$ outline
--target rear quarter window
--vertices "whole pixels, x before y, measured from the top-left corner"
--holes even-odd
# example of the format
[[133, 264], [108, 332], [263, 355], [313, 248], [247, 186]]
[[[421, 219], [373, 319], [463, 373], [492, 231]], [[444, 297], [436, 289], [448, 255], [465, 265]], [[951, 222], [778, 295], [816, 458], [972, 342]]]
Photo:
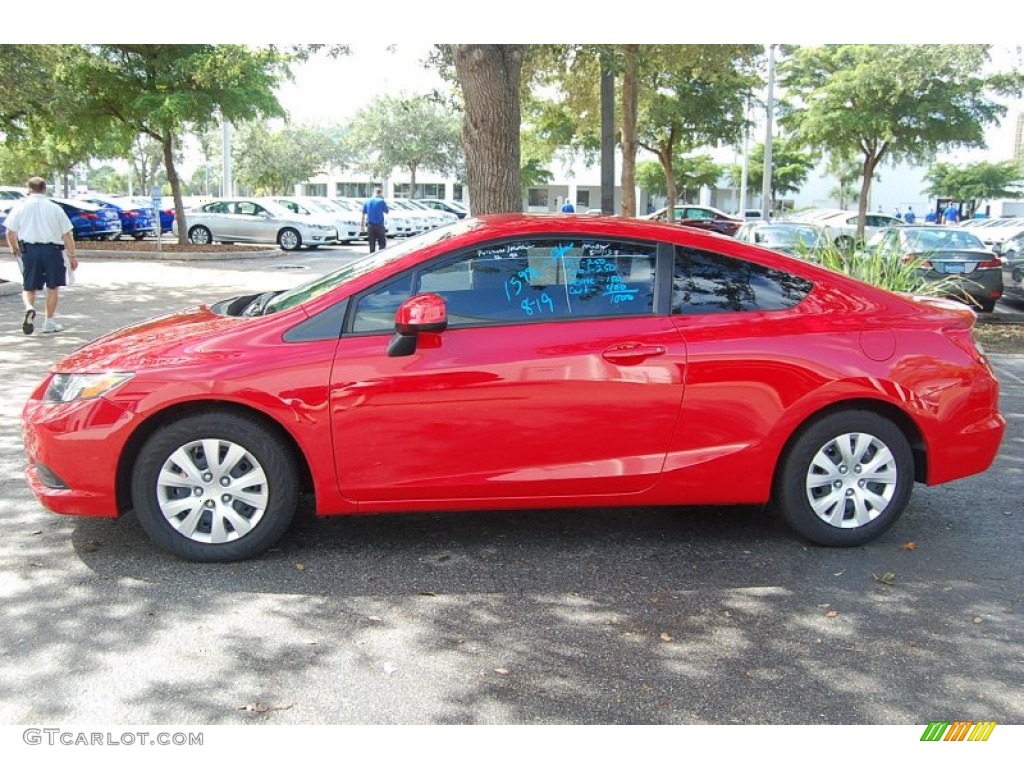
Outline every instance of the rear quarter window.
[[787, 272], [725, 255], [677, 245], [675, 254], [672, 301], [672, 315], [696, 315], [722, 313], [774, 311], [789, 309], [800, 303], [814, 286], [812, 282]]

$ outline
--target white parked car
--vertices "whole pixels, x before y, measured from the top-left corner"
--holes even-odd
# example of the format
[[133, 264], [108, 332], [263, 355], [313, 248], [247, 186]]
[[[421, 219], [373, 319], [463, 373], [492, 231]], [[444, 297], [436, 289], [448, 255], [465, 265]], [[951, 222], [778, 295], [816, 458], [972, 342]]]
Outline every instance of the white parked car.
[[459, 218], [463, 218], [470, 214], [469, 208], [459, 202], [434, 198], [417, 198], [417, 202], [428, 207], [438, 210], [446, 211], [454, 214]]
[[274, 200], [294, 213], [329, 219], [333, 222], [337, 230], [339, 242], [350, 243], [360, 238], [360, 216], [346, 208], [336, 204], [327, 198], [303, 196], [301, 197], [275, 197]]
[[417, 199], [402, 200], [416, 210], [424, 212], [429, 218], [437, 222], [434, 226], [443, 226], [457, 221], [460, 217], [453, 213], [446, 210], [442, 210], [428, 205]]
[[1000, 247], [1005, 241], [1009, 240], [1024, 231], [1024, 217], [1013, 217], [1002, 219], [992, 219], [990, 225], [980, 228], [975, 228], [974, 231], [989, 248]]
[[[284, 250], [293, 251], [303, 247], [313, 248], [338, 243], [337, 229], [330, 219], [307, 214], [297, 214], [269, 198], [226, 198], [203, 204], [186, 212], [187, 237], [191, 243], [202, 245], [217, 241], [224, 243], [243, 242], [250, 243], [275, 243]], [[178, 232], [178, 222], [175, 220], [174, 233]]]
[[[389, 212], [385, 217], [386, 237], [407, 237], [418, 233], [415, 223], [402, 211], [394, 209], [389, 200]], [[350, 207], [362, 219], [362, 211], [365, 201], [357, 198], [338, 198], [335, 202]]]
[[[857, 212], [838, 209], [815, 209], [792, 215], [789, 220], [815, 224], [824, 229], [830, 241], [839, 248], [850, 249], [855, 245], [858, 220]], [[877, 232], [888, 227], [904, 225], [903, 220], [887, 214], [868, 212], [865, 217], [864, 240], [868, 240]]]

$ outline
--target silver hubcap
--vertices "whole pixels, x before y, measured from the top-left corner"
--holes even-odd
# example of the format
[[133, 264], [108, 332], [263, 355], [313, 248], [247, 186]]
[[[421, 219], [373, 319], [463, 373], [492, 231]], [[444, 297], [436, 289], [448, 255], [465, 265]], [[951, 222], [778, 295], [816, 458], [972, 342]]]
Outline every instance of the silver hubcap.
[[897, 487], [898, 473], [895, 458], [887, 446], [873, 435], [861, 433], [848, 433], [836, 437], [821, 448], [812, 460], [806, 478], [807, 499], [815, 513], [821, 520], [837, 528], [858, 528], [878, 518], [887, 508]]
[[225, 440], [209, 438], [192, 442], [177, 449], [167, 460], [161, 469], [157, 482], [158, 503], [165, 518], [180, 534], [193, 541], [216, 544], [237, 540], [253, 530], [265, 514], [269, 499], [269, 489], [264, 470], [252, 454], [237, 444]]
[[197, 229], [193, 231], [191, 239], [194, 244], [208, 244], [209, 240], [208, 232], [204, 229]]
[[289, 231], [281, 234], [281, 245], [282, 249], [291, 250], [297, 247], [298, 238], [294, 232]]

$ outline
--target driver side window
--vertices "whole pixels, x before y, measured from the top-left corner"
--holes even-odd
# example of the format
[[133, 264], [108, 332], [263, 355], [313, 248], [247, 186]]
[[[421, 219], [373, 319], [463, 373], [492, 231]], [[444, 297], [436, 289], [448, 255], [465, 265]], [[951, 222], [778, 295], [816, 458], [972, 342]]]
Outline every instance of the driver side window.
[[424, 268], [364, 295], [357, 301], [353, 332], [379, 332], [393, 330], [394, 311], [409, 295], [436, 292], [447, 302], [449, 327], [553, 321], [577, 318], [614, 317], [653, 312], [656, 245], [576, 238], [559, 240], [511, 241], [474, 250], [457, 258], [431, 263]]

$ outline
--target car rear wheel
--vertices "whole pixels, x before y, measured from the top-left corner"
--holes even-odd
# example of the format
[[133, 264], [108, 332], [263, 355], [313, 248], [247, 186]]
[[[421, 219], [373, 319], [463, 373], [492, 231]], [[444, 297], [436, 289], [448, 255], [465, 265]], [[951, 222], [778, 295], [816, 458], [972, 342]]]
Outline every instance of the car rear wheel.
[[293, 251], [299, 249], [302, 244], [301, 236], [297, 230], [290, 228], [285, 228], [279, 233], [277, 241], [282, 250], [289, 251]]
[[840, 235], [835, 240], [835, 246], [844, 251], [852, 251], [854, 245], [854, 241], [852, 237], [844, 235]]
[[812, 423], [794, 438], [780, 463], [776, 480], [775, 501], [784, 519], [798, 534], [818, 545], [843, 547], [861, 545], [878, 537], [894, 524], [909, 502], [914, 480], [914, 463], [909, 443], [900, 429], [888, 419], [868, 411], [851, 410], [834, 413]]
[[212, 243], [212, 232], [205, 226], [198, 225], [193, 227], [189, 230], [188, 237], [189, 241], [193, 244], [202, 245], [207, 245]]
[[291, 524], [299, 499], [298, 471], [291, 453], [279, 437], [249, 418], [217, 410], [191, 415], [158, 430], [142, 447], [132, 475], [132, 498], [140, 525], [157, 545], [178, 557], [205, 562], [228, 562], [255, 556], [276, 543]]

